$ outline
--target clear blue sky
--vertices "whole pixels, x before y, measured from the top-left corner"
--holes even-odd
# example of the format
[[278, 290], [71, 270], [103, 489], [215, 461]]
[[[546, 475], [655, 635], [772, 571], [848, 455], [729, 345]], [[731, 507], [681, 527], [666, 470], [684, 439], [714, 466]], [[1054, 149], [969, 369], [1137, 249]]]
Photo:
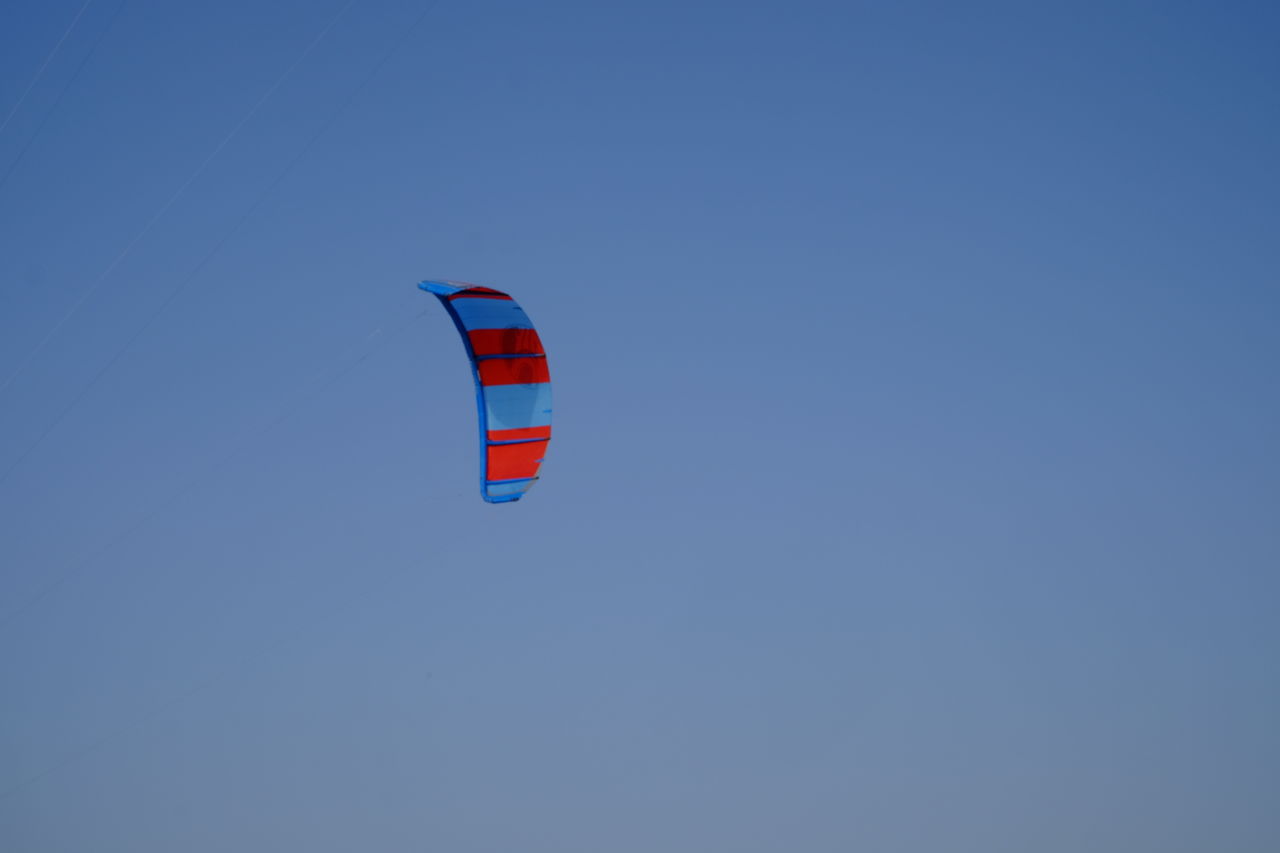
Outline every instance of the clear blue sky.
[[[94, 0], [52, 56], [84, 0], [16, 0], [0, 22], [0, 242], [0, 374], [19, 374], [0, 397], [0, 553], [0, 847], [21, 853], [426, 850], [460, 853], [849, 853], [1165, 853], [1280, 850], [1280, 344], [1280, 51], [1280, 6], [1261, 2], [825, 3], [356, 0], [316, 42], [347, 0]], [[419, 279], [458, 278], [511, 290], [541, 328], [556, 385], [556, 433], [541, 483], [518, 505], [488, 506], [479, 499], [471, 381], [454, 328]]]

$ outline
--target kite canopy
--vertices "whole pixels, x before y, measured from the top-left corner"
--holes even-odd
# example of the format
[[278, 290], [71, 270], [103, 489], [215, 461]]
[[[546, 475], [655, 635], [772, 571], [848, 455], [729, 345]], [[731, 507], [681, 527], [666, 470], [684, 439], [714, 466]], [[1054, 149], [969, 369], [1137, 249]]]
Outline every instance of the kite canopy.
[[458, 282], [423, 281], [418, 287], [436, 295], [447, 309], [461, 335], [471, 363], [476, 384], [481, 446], [481, 494], [485, 501], [495, 503], [517, 501], [538, 478], [538, 472], [551, 436], [551, 389], [546, 356], [537, 333], [527, 315], [509, 295], [495, 289]]

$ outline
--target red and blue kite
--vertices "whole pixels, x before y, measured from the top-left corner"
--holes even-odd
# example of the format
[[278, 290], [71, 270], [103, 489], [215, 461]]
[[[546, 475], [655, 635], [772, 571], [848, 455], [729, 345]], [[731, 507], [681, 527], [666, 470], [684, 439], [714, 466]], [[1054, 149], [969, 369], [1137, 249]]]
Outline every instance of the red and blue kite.
[[485, 501], [495, 503], [518, 501], [536, 480], [551, 436], [551, 389], [546, 354], [537, 333], [525, 312], [509, 295], [498, 290], [460, 282], [423, 281], [418, 287], [436, 295], [447, 309], [463, 339], [475, 378], [481, 445], [481, 494]]

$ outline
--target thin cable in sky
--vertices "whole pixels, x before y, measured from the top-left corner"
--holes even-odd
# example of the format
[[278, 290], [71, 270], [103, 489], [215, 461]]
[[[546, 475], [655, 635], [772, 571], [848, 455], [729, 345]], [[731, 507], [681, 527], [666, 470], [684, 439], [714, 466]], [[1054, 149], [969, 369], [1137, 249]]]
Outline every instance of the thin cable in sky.
[[[0, 387], [1, 393], [23, 372], [32, 359], [101, 286], [109, 275], [179, 199], [246, 124], [290, 76], [354, 4], [356, 0], [348, 0], [294, 61], [261, 96], [176, 190], [135, 236], [43, 337], [22, 359]], [[13, 169], [11, 165], [9, 172], [0, 183], [1, 189]]]
[[[332, 362], [313, 374], [284, 397], [301, 394], [264, 425], [244, 438], [223, 456], [169, 495], [153, 510], [102, 544], [94, 547], [71, 562], [69, 566], [46, 583], [22, 604], [10, 611], [0, 622], [0, 629], [8, 626], [55, 591], [80, 570], [86, 567], [91, 559], [121, 543], [178, 503], [184, 497], [211, 478], [260, 438], [275, 429], [299, 411], [304, 404], [320, 396], [403, 333], [432, 309], [424, 309], [383, 334], [381, 324]], [[350, 351], [367, 345], [369, 340], [380, 335], [380, 339], [357, 358], [344, 365], [350, 357]], [[304, 389], [323, 379], [322, 383], [308, 394]]]
[[44, 128], [51, 116], [55, 113], [63, 98], [73, 85], [112, 27], [128, 0], [123, 0], [116, 8], [105, 26], [100, 32], [90, 49], [82, 59], [69, 79], [63, 86], [53, 103], [43, 116], [35, 131], [30, 135], [17, 156], [10, 164], [0, 182], [1, 190], [12, 175]]
[[0, 133], [2, 133], [41, 78], [44, 72], [68, 37], [75, 28], [80, 19], [94, 0], [85, 0], [85, 1], [61, 37], [47, 55], [30, 82], [0, 125]]
[[154, 323], [252, 216], [275, 188], [281, 183], [317, 141], [336, 124], [338, 118], [380, 71], [426, 16], [440, 4], [438, 0], [425, 9], [403, 33], [403, 37], [392, 45], [358, 85], [321, 126], [295, 154], [286, 166], [259, 194], [250, 206], [193, 269], [169, 294], [156, 309], [96, 373], [85, 387], [81, 390], [27, 449], [20, 454], [0, 475], [0, 485], [7, 481], [12, 472], [33, 452], [39, 447], [52, 432], [112, 368], [127, 351]]
[[427, 15], [440, 4], [437, 0], [422, 12], [378, 61], [325, 122], [297, 152], [285, 167], [259, 194], [250, 206], [200, 261], [178, 284], [144, 322], [99, 370], [38, 437], [0, 475], [0, 485], [4, 484], [16, 468], [34, 452], [78, 405], [133, 345], [186, 288], [252, 216], [266, 199], [302, 159], [315, 143], [337, 123], [340, 116], [380, 71]]
[[[112, 742], [140, 729], [144, 723], [160, 716], [164, 711], [181, 703], [216, 683], [220, 675], [215, 674], [206, 676], [182, 691], [138, 714], [132, 715], [131, 721], [98, 737], [80, 747], [67, 752], [41, 770], [0, 791], [0, 801], [7, 799], [60, 770], [78, 762]], [[426, 309], [413, 316], [392, 333], [383, 337], [375, 347], [331, 377], [319, 388], [258, 431], [250, 440], [273, 429], [288, 418], [307, 400], [319, 395], [356, 368], [432, 309]], [[398, 578], [404, 575], [412, 566], [404, 566], [364, 584], [358, 593], [344, 596], [315, 621], [330, 621], [372, 600]], [[176, 499], [184, 495], [242, 450], [242, 445], [226, 457], [206, 475], [192, 482], [169, 498], [161, 507], [131, 527], [101, 550], [122, 540], [172, 506]], [[242, 655], [235, 666], [227, 668], [223, 674], [242, 672], [245, 664], [284, 645], [292, 637], [286, 634], [273, 641], [252, 649]], [[70, 570], [53, 584], [61, 583], [70, 574]]]

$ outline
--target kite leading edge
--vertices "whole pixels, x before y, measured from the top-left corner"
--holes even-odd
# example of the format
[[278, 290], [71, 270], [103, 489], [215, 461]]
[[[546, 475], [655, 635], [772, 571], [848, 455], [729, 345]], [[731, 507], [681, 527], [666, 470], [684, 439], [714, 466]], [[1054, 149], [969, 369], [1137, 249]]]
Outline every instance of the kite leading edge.
[[536, 482], [551, 434], [551, 388], [546, 356], [538, 335], [527, 315], [509, 295], [495, 289], [460, 282], [422, 281], [418, 287], [437, 296], [448, 311], [463, 340], [475, 379], [481, 448], [481, 494], [486, 502], [497, 503], [516, 501]]

